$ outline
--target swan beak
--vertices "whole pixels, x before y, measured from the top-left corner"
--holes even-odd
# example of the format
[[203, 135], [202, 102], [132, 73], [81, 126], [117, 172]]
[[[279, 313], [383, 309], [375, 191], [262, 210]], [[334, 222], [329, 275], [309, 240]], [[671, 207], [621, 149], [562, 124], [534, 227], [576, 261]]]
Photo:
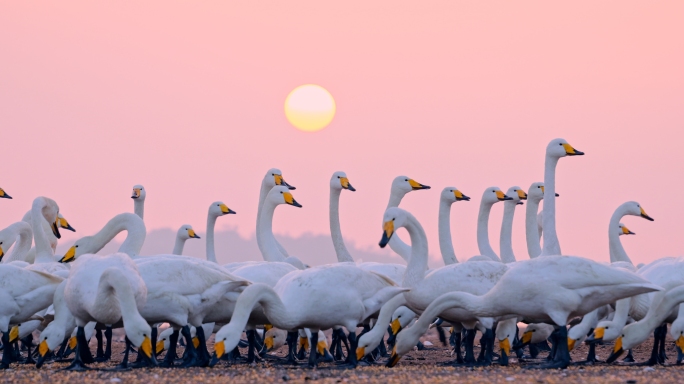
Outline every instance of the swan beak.
[[360, 347], [356, 349], [357, 360], [361, 360], [365, 355], [365, 347]]
[[577, 341], [569, 337], [568, 338], [568, 342], [567, 340], [568, 346], [568, 351], [572, 351], [574, 348], [576, 342]]
[[195, 232], [193, 229], [189, 229], [187, 230], [189, 238], [193, 238], [200, 239], [200, 238]]
[[527, 200], [528, 197], [526, 192], [521, 189], [518, 189], [517, 191], [518, 197], [522, 200]]
[[524, 205], [524, 202], [523, 201], [519, 201], [515, 204], [518, 205]]
[[522, 343], [523, 346], [528, 344], [531, 342], [532, 336], [532, 332], [530, 331], [526, 331], [523, 335], [521, 339]]
[[684, 335], [680, 335], [678, 339], [677, 339], [675, 343], [678, 348], [679, 346], [679, 349], [684, 351]]
[[77, 345], [77, 340], [76, 336], [74, 336], [69, 339], [68, 346], [71, 350], [75, 350]]
[[12, 342], [13, 342], [18, 339], [19, 335], [19, 328], [18, 326], [14, 326], [10, 331], [9, 341]]
[[72, 246], [59, 261], [61, 263], [67, 263], [73, 261], [75, 258], [76, 251], [76, 247], [74, 246]]
[[510, 354], [510, 343], [508, 338], [504, 338], [506, 339], [500, 340], [499, 344], [501, 352], [506, 354], [508, 357]]
[[265, 331], [267, 331], [273, 328], [273, 325], [269, 324], [264, 324], [263, 327]]
[[291, 193], [287, 192], [283, 193], [283, 194], [285, 201], [286, 204], [301, 208], [303, 206], [297, 202], [293, 197]]
[[497, 197], [499, 201], [512, 200], [512, 198], [505, 195], [502, 191], [498, 190], [496, 191], [495, 192]]
[[430, 189], [432, 187], [425, 185], [421, 184], [412, 179], [409, 179], [408, 182], [412, 188], [412, 190]]
[[387, 363], [387, 367], [393, 367], [398, 363], [401, 358], [396, 352], [396, 344], [395, 347], [393, 349], [392, 354], [388, 362]]
[[630, 230], [625, 226], [623, 226], [622, 229], [622, 234], [627, 235], [635, 235], [635, 233]]
[[143, 352], [148, 358], [152, 358], [152, 346], [151, 339], [148, 337], [146, 335], [139, 349], [143, 351]]
[[164, 342], [165, 341], [161, 340], [157, 342], [156, 349], [156, 354], [158, 354], [164, 351]]
[[236, 212], [227, 207], [225, 204], [221, 204], [220, 207], [222, 214], [236, 214]]
[[565, 144], [562, 144], [565, 150], [567, 155], [571, 156], [580, 155], [584, 155], [584, 152], [579, 151], [574, 148], [569, 144], [567, 143], [563, 143]]
[[402, 328], [400, 322], [398, 318], [396, 319], [394, 319], [391, 323], [391, 329], [393, 334], [396, 335], [401, 329]]
[[4, 198], [11, 199], [13, 198], [5, 192], [1, 187], [0, 190], [0, 198]]
[[41, 357], [43, 357], [48, 353], [49, 349], [48, 344], [46, 339], [42, 341], [39, 346], [39, 353]]
[[57, 221], [53, 222], [51, 226], [52, 230], [52, 231], [54, 235], [57, 239], [60, 239], [61, 237], [59, 230], [59, 228], [57, 225]]
[[591, 343], [598, 342], [602, 341], [603, 337], [604, 337], [605, 329], [604, 327], [600, 327], [596, 329], [595, 329], [593, 333], [587, 340], [587, 342]]
[[4, 252], [1, 245], [0, 246], [0, 262], [1, 262], [4, 256]]
[[225, 351], [225, 346], [224, 341], [220, 341], [216, 343], [215, 343], [214, 347], [215, 351], [215, 354], [218, 359], [220, 359], [223, 355]]
[[342, 177], [341, 176], [340, 181], [342, 188], [347, 189], [351, 191], [356, 191], [355, 189], [350, 183], [347, 177]]
[[274, 179], [275, 185], [282, 185], [288, 187], [288, 189], [293, 190], [294, 190], [297, 188], [287, 183], [284, 179], [282, 175], [274, 175]]
[[393, 234], [394, 230], [394, 221], [392, 220], [385, 223], [384, 222], [383, 229], [384, 231], [381, 240], [379, 244], [381, 248], [384, 248], [389, 242]]
[[454, 194], [456, 199], [456, 201], [461, 201], [463, 200], [468, 201], [471, 199], [458, 190], [454, 190]]
[[640, 209], [640, 213], [641, 217], [642, 217], [650, 221], [654, 221], [654, 219], [649, 216], [644, 210], [642, 206]]
[[139, 188], [134, 188], [133, 191], [131, 198], [135, 199], [140, 197], [141, 193], [141, 189]]
[[273, 349], [274, 341], [272, 336], [268, 336], [264, 341], [264, 344], [268, 352], [269, 351]]
[[557, 193], [555, 193], [555, 197], [559, 197], [560, 195]]
[[622, 347], [622, 337], [618, 337], [616, 340], [615, 345], [613, 351], [606, 361], [607, 363], [611, 363], [615, 361], [624, 351]]
[[319, 341], [317, 344], [317, 350], [320, 355], [325, 355], [325, 352], [327, 347], [327, 343], [324, 341]]
[[59, 217], [58, 216], [57, 221], [58, 226], [64, 229], [74, 232], [76, 232], [76, 231], [68, 222], [64, 217]]
[[193, 337], [192, 340], [194, 347], [197, 348], [199, 347], [200, 342], [198, 337]]

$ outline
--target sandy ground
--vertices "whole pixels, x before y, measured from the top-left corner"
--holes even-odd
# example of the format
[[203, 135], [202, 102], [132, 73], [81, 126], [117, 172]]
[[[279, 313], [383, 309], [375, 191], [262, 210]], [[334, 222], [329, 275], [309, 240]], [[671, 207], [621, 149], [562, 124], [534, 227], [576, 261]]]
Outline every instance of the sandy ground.
[[[13, 364], [11, 368], [0, 373], [0, 382], [48, 382], [52, 384], [81, 382], [90, 383], [159, 383], [170, 382], [237, 383], [260, 382], [305, 382], [314, 381], [326, 383], [355, 382], [409, 383], [427, 381], [436, 383], [447, 382], [465, 382], [574, 383], [594, 382], [601, 383], [671, 383], [684, 381], [684, 366], [675, 366], [676, 352], [672, 341], [668, 339], [667, 350], [670, 365], [650, 367], [611, 365], [574, 366], [565, 370], [545, 371], [527, 370], [512, 357], [510, 367], [458, 368], [439, 366], [439, 363], [452, 361], [450, 349], [440, 344], [434, 329], [423, 340], [433, 343], [428, 350], [414, 351], [405, 356], [395, 368], [387, 368], [382, 365], [360, 366], [356, 369], [341, 369], [331, 363], [321, 363], [317, 369], [309, 369], [304, 363], [296, 367], [285, 366], [270, 360], [252, 365], [222, 362], [213, 368], [169, 369], [138, 369], [121, 372], [98, 370], [87, 372], [65, 372], [58, 370], [68, 363], [48, 363], [39, 370], [32, 365]], [[115, 336], [114, 349], [114, 362], [93, 364], [92, 368], [105, 369], [113, 367], [121, 360], [124, 343]], [[645, 361], [650, 355], [651, 341], [635, 349], [636, 361]], [[597, 357], [603, 361], [610, 353], [612, 346], [605, 345], [597, 347]], [[586, 356], [587, 347], [583, 345], [572, 352], [573, 360], [580, 361]], [[285, 357], [285, 347], [272, 354]], [[94, 353], [95, 345], [93, 340], [90, 347]], [[546, 351], [539, 354], [546, 357]], [[213, 350], [210, 338], [210, 351]]]

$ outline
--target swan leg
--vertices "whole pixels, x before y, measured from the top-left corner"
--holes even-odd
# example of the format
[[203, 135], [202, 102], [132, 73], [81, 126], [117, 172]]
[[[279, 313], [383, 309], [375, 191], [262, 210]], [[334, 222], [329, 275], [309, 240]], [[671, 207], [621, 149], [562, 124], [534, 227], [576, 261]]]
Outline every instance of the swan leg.
[[341, 366], [346, 366], [352, 368], [356, 368], [358, 364], [356, 353], [351, 352], [357, 350], [358, 344], [358, 339], [354, 330], [350, 330], [348, 337], [350, 344], [350, 348], [348, 353], [346, 362]]
[[632, 351], [632, 349], [629, 349], [627, 355], [622, 361], [626, 363], [631, 363], [635, 362]]
[[[122, 362], [113, 369], [115, 371], [120, 371], [129, 370], [128, 364], [129, 356], [131, 348], [130, 349], [131, 343], [127, 336], [125, 338], [125, 343], [126, 343], [125, 347], [124, 356]], [[78, 343], [77, 346], [78, 348]]]
[[27, 358], [22, 362], [25, 364], [35, 364], [36, 362], [33, 357], [31, 352], [31, 348], [33, 344], [33, 336], [34, 335], [30, 334], [22, 340], [22, 344], [27, 347]]
[[437, 325], [436, 330], [438, 334], [439, 340], [442, 344], [442, 345], [446, 347], [447, 345], [446, 335], [443, 328], [438, 326]]
[[589, 343], [589, 351], [586, 360], [581, 362], [573, 363], [573, 365], [592, 365], [600, 362], [596, 357], [595, 351], [596, 345], [596, 343]]
[[248, 350], [247, 363], [249, 364], [261, 361], [261, 360], [256, 352], [258, 348], [257, 341], [257, 334], [256, 330], [247, 330], [248, 346]]
[[196, 350], [202, 367], [206, 367], [211, 359], [211, 356], [208, 351], [206, 343], [206, 336], [203, 327], [200, 326], [196, 328], [196, 336], [199, 340], [199, 344]]
[[0, 363], [0, 369], [9, 369], [11, 362], [11, 348], [9, 340], [9, 329], [7, 332], [3, 332], [2, 340], [3, 348], [3, 353], [2, 360]]
[[286, 340], [288, 346], [288, 350], [287, 363], [294, 365], [298, 364], [297, 363], [296, 353], [298, 333], [297, 331], [289, 331]]
[[658, 359], [658, 363], [662, 365], [663, 365], [667, 362], [666, 361], [668, 358], [666, 354], [666, 345], [667, 327], [667, 323], [666, 323], [661, 326], [660, 341], [660, 346]]
[[[682, 351], [679, 347], [680, 346], [676, 346], [677, 353], [678, 355], [676, 363], [676, 365], [681, 365], [682, 361], [684, 357], [684, 353]], [[631, 350], [630, 351], [631, 353]]]
[[661, 327], [657, 327], [654, 331], [653, 335], [654, 341], [652, 350], [650, 358], [644, 362], [631, 364], [629, 365], [640, 366], [652, 366], [658, 364], [661, 336], [660, 338], [661, 331]]
[[462, 342], [461, 337], [461, 333], [459, 332], [452, 332], [450, 337], [453, 341], [452, 346], [453, 344], [453, 351], [456, 357], [455, 363], [459, 364], [463, 364], [465, 362], [464, 361], [461, 349], [461, 344]]
[[73, 360], [72, 364], [62, 370], [73, 371], [80, 371], [91, 370], [84, 364], [88, 363], [84, 360], [89, 357], [91, 361], [92, 360], [86, 339], [85, 338], [85, 331], [83, 327], [77, 327], [77, 341], [74, 360]]
[[317, 352], [318, 336], [318, 332], [313, 330], [311, 331], [310, 346], [309, 359], [308, 364], [310, 368], [315, 368], [317, 365]]
[[65, 338], [60, 347], [55, 355], [56, 358], [62, 358], [67, 347], [69, 338]]
[[386, 346], [384, 342], [381, 342], [379, 346], [378, 345], [379, 353], [379, 357], [388, 357], [389, 355], [387, 351]]
[[95, 332], [95, 336], [97, 341], [96, 360], [97, 361], [104, 361], [104, 353], [103, 334], [102, 330], [96, 329]]
[[160, 366], [165, 367], [174, 367], [174, 362], [176, 358], [176, 352], [178, 341], [179, 335], [179, 331], [174, 329], [172, 333], [169, 338], [169, 348], [164, 359], [160, 365]]
[[567, 340], [567, 327], [564, 325], [558, 328], [554, 333], [556, 333], [555, 352], [552, 361], [538, 365], [532, 365], [525, 368], [531, 369], [566, 369], [570, 363], [570, 355]]
[[181, 333], [185, 339], [186, 349], [188, 351], [187, 358], [180, 366], [184, 368], [191, 367], [196, 367], [201, 366], [200, 358], [199, 357], [197, 351], [194, 346], [189, 325], [186, 325], [181, 328]]
[[465, 353], [464, 364], [475, 364], [476, 362], [474, 355], [474, 341], [476, 334], [476, 329], [466, 330], [465, 347]]

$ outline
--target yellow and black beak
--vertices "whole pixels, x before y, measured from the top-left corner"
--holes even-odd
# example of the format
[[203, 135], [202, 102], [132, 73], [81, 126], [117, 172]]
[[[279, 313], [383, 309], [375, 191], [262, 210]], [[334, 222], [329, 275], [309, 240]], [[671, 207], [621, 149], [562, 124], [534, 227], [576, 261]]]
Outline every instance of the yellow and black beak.
[[494, 192], [495, 193], [499, 201], [512, 200], [512, 198], [505, 195], [502, 191], [498, 190]]
[[500, 364], [505, 366], [508, 365], [508, 356], [510, 356], [510, 343], [508, 338], [499, 341], [500, 351], [501, 355], [499, 360]]
[[647, 214], [646, 213], [643, 208], [644, 207], [640, 207], [640, 216], [650, 221], [654, 221], [654, 219]]
[[0, 262], [1, 262], [4, 256], [4, 252], [1, 245], [0, 246]]
[[224, 341], [220, 341], [216, 343], [215, 342], [214, 348], [216, 357], [219, 359], [222, 357], [225, 352], [225, 346]]
[[365, 347], [358, 347], [356, 351], [357, 360], [360, 361], [365, 355]]
[[236, 214], [236, 212], [227, 207], [225, 204], [221, 204], [220, 206], [222, 214]]
[[54, 235], [57, 239], [60, 239], [61, 237], [61, 235], [59, 231], [59, 228], [56, 221], [51, 224], [52, 231]]
[[76, 231], [68, 222], [64, 217], [58, 217], [57, 220], [57, 225], [61, 228], [74, 232], [76, 232]]
[[409, 179], [408, 182], [412, 188], [412, 190], [430, 189], [432, 187], [425, 185], [421, 184], [412, 179]]
[[264, 342], [264, 346], [265, 346], [267, 351], [268, 351], [272, 350], [274, 345], [274, 341], [272, 336], [268, 336], [270, 337], [265, 338]]
[[682, 351], [684, 351], [684, 335], [680, 334], [680, 335], [676, 341], [675, 342], [676, 346]]
[[352, 191], [356, 191], [355, 189], [350, 183], [347, 177], [342, 177], [341, 176], [340, 181], [342, 188]]
[[151, 340], [149, 337], [145, 336], [143, 341], [139, 348], [148, 358], [152, 358], [152, 345]]
[[285, 192], [284, 194], [283, 192], [284, 199], [286, 204], [301, 208], [303, 206], [297, 202], [294, 198], [291, 193], [287, 192]]
[[401, 329], [402, 329], [401, 324], [398, 318], [395, 318], [391, 323], [391, 328], [392, 334], [396, 336]]
[[282, 185], [287, 187], [287, 188], [291, 190], [295, 190], [297, 188], [287, 183], [284, 179], [282, 175], [274, 175], [274, 181], [276, 185]]
[[134, 188], [132, 194], [131, 198], [135, 199], [140, 197], [141, 195], [141, 189], [139, 188]]
[[9, 342], [12, 343], [18, 339], [19, 337], [19, 328], [16, 324], [15, 326], [11, 328], [9, 338]]
[[569, 337], [568, 337], [567, 341], [568, 345], [568, 351], [572, 351], [574, 348], [576, 341], [576, 340]]
[[38, 348], [39, 356], [36, 363], [36, 368], [41, 368], [44, 363], [45, 359], [46, 356], [49, 351], [49, 347], [46, 339], [40, 343]]
[[622, 347], [622, 337], [618, 337], [615, 342], [614, 348], [611, 354], [606, 361], [607, 363], [611, 363], [621, 356], [624, 351]]
[[600, 327], [595, 329], [593, 333], [584, 341], [587, 343], [597, 343], [602, 341], [604, 336], [605, 331], [605, 327]]
[[156, 354], [159, 354], [164, 351], [165, 348], [164, 343], [164, 342], [165, 341], [161, 340], [157, 342], [156, 349]]
[[72, 246], [59, 261], [61, 263], [67, 263], [72, 261], [75, 260], [76, 250], [76, 246]]
[[518, 196], [520, 199], [521, 200], [527, 200], [528, 196], [526, 192], [521, 189], [518, 189], [517, 192]]
[[625, 226], [623, 226], [622, 229], [622, 234], [625, 235], [635, 235], [635, 233], [630, 230]]
[[468, 201], [471, 199], [458, 190], [454, 190], [454, 194], [456, 199], [456, 201]]
[[1, 187], [0, 189], [0, 198], [12, 199], [12, 197], [5, 192]]
[[394, 220], [390, 220], [390, 221], [385, 222], [383, 226], [383, 234], [381, 240], [379, 244], [381, 248], [384, 248], [389, 242], [394, 232]]
[[584, 155], [584, 152], [579, 151], [574, 148], [569, 144], [567, 143], [563, 143], [565, 144], [562, 144], [565, 150], [567, 155], [569, 156]]
[[200, 236], [197, 235], [193, 229], [188, 229], [188, 235], [191, 239], [192, 238], [200, 239]]
[[388, 367], [393, 367], [398, 363], [401, 358], [396, 352], [396, 346], [395, 346], [392, 352], [392, 354], [386, 365]]
[[526, 331], [523, 335], [521, 339], [522, 344], [520, 345], [524, 346], [530, 344], [532, 337], [532, 332], [530, 331]]

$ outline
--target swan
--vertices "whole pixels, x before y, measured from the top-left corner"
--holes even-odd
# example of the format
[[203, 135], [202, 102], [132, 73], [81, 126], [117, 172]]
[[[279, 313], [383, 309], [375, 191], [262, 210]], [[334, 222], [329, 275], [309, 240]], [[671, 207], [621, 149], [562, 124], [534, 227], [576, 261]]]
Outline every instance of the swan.
[[289, 191], [289, 187], [283, 186], [274, 186], [264, 199], [261, 209], [261, 216], [258, 230], [260, 234], [260, 239], [258, 242], [259, 248], [265, 261], [271, 262], [276, 261], [284, 261], [289, 263], [300, 269], [306, 268], [305, 264], [295, 257], [287, 255], [281, 252], [272, 230], [273, 217], [276, 209], [279, 205], [286, 204], [301, 208], [302, 205], [295, 201], [292, 195]]
[[442, 190], [440, 197], [438, 223], [439, 242], [440, 250], [444, 263], [447, 265], [458, 263], [453, 247], [450, 222], [451, 220], [451, 205], [458, 201], [470, 201], [469, 197], [465, 195], [455, 187], [447, 187]]
[[[46, 219], [42, 221], [42, 226], [45, 233], [52, 249], [54, 253], [58, 244], [58, 239], [53, 233], [51, 229], [51, 224]], [[76, 231], [69, 223], [60, 212], [59, 214], [58, 212], [56, 224], [59, 229], [64, 229], [69, 231], [76, 232]], [[23, 260], [31, 264], [35, 261], [36, 247], [31, 247], [31, 248]], [[22, 221], [27, 223], [30, 225], [32, 224], [31, 213], [31, 209], [22, 217]]]
[[[464, 292], [452, 292], [444, 294], [433, 301], [421, 315], [413, 326], [401, 332], [397, 337], [395, 349], [387, 365], [394, 366], [399, 361], [400, 357], [412, 349], [413, 342], [429, 325], [431, 321], [445, 311], [455, 307], [465, 310], [485, 323], [487, 318], [509, 316], [517, 316], [536, 322], [549, 322], [559, 327], [559, 340], [567, 340], [567, 321], [576, 316], [581, 316], [599, 307], [623, 298], [662, 289], [633, 273], [608, 266], [584, 258], [573, 256], [549, 256], [518, 262], [512, 265], [491, 290], [480, 296]], [[569, 363], [570, 358], [566, 343], [559, 343], [556, 354], [553, 361], [540, 367], [547, 368], [565, 368]], [[519, 296], [524, 291], [524, 297]], [[594, 277], [601, 276], [600, 280]]]
[[138, 184], [133, 186], [133, 190], [131, 198], [134, 199], [134, 213], [142, 219], [144, 219], [144, 204], [146, 196], [146, 191], [142, 185]]
[[9, 264], [0, 264], [0, 330], [3, 334], [2, 341], [6, 349], [0, 362], [0, 369], [8, 369], [11, 362], [11, 353], [6, 352], [10, 347], [10, 326], [19, 324], [28, 320], [36, 313], [47, 308], [52, 302], [54, 292], [63, 280], [63, 278], [38, 270], [32, 270]]
[[[238, 298], [231, 321], [216, 333], [214, 346], [215, 350], [212, 364], [216, 363], [226, 350], [230, 351], [237, 346], [241, 334], [255, 305], [260, 303], [270, 324], [278, 328], [290, 331], [302, 328], [309, 328], [312, 334], [311, 347], [318, 345], [318, 330], [342, 326], [351, 331], [349, 337], [352, 347], [356, 349], [356, 335], [354, 331], [358, 324], [380, 309], [388, 300], [407, 289], [398, 287], [386, 277], [366, 271], [349, 264], [333, 264], [291, 272], [283, 278], [272, 288], [265, 284], [253, 284], [246, 288]], [[315, 350], [311, 350], [308, 363], [314, 367], [317, 361]], [[350, 363], [356, 365], [356, 355], [350, 353]]]
[[194, 238], [201, 239], [195, 232], [191, 225], [187, 224], [183, 224], [177, 232], [176, 238], [172, 254], [177, 255], [182, 255], [184, 246], [186, 240]]
[[620, 228], [621, 225], [620, 220], [627, 215], [638, 216], [650, 221], [654, 221], [654, 219], [648, 215], [640, 204], [635, 201], [629, 201], [620, 205], [614, 212], [610, 219], [608, 231], [609, 240], [610, 262], [626, 262], [633, 264], [631, 260], [627, 255], [619, 239], [619, 234], [630, 234], [630, 230], [625, 231], [625, 227], [623, 226], [621, 231], [616, 233], [616, 228]]
[[[541, 254], [540, 237], [540, 232], [538, 229], [539, 222], [538, 217], [539, 205], [544, 196], [544, 183], [540, 182], [536, 182], [531, 184], [528, 190], [528, 194], [526, 210], [526, 241], [528, 254], [531, 259], [537, 257]], [[559, 196], [556, 192], [554, 196], [558, 197]]]
[[501, 261], [490, 245], [488, 233], [488, 226], [491, 209], [494, 204], [500, 201], [512, 200], [513, 198], [506, 195], [497, 187], [488, 187], [483, 193], [478, 214], [477, 231], [477, 241], [480, 255], [488, 257], [494, 261]]
[[[11, 224], [0, 232], [0, 260], [4, 264], [17, 263], [21, 263], [21, 266], [25, 266], [29, 264], [26, 261], [26, 255], [31, 247], [33, 236], [33, 232], [30, 225], [23, 221], [22, 221]], [[14, 246], [9, 254], [5, 255], [5, 250], [8, 250], [14, 243]]]
[[523, 189], [517, 186], [509, 188], [505, 194], [505, 195], [511, 199], [504, 202], [504, 211], [500, 235], [500, 247], [501, 261], [505, 263], [511, 263], [516, 261], [512, 246], [512, 232], [515, 209], [517, 205], [523, 205], [523, 200], [527, 200], [527, 194]]
[[[384, 215], [383, 236], [379, 246], [384, 247], [399, 228], [404, 227], [411, 237], [412, 252], [402, 285], [411, 290], [390, 300], [381, 310], [375, 326], [360, 338], [356, 352], [358, 358], [375, 349], [379, 344], [390, 321], [390, 317], [399, 306], [404, 305], [414, 312], [420, 313], [427, 308], [434, 299], [447, 292], [464, 291], [479, 295], [486, 293], [504, 273], [508, 268], [505, 264], [489, 260], [453, 264], [433, 270], [426, 275], [428, 256], [428, 249], [426, 236], [422, 227], [415, 217], [401, 208], [388, 208]], [[439, 313], [432, 318], [439, 317], [454, 324], [462, 323], [467, 330], [465, 363], [474, 364], [473, 343], [475, 335], [475, 323], [479, 320], [468, 311], [456, 309]], [[419, 337], [428, 330], [429, 322], [413, 340], [413, 347], [417, 344]], [[491, 330], [493, 319], [483, 322], [488, 330], [487, 337], [493, 336]], [[398, 334], [401, 335], [409, 329], [417, 331], [416, 324]], [[457, 349], [457, 363], [461, 363], [460, 349]], [[498, 200], [498, 194], [494, 193], [494, 198]]]
[[32, 207], [31, 222], [36, 250], [34, 263], [26, 267], [33, 270], [40, 270], [49, 273], [56, 273], [59, 271], [65, 271], [68, 269], [55, 259], [54, 252], [50, 245], [42, 224], [44, 220], [48, 221], [55, 237], [60, 238], [59, 228], [57, 224], [57, 220], [59, 208], [55, 201], [46, 197], [38, 197], [33, 200]]
[[206, 259], [217, 264], [217, 260], [215, 252], [214, 231], [216, 221], [218, 217], [230, 214], [235, 214], [236, 212], [227, 207], [227, 205], [220, 201], [215, 201], [209, 206], [207, 218], [206, 243]]
[[85, 254], [94, 254], [98, 252], [103, 248], [122, 231], [127, 231], [127, 236], [117, 251], [125, 254], [134, 259], [140, 257], [139, 253], [144, 243], [146, 235], [146, 228], [142, 219], [137, 215], [130, 213], [122, 213], [115, 216], [106, 223], [102, 229], [92, 236], [86, 236], [78, 240], [71, 246], [60, 260], [61, 263], [66, 263], [72, 261]]
[[[417, 182], [413, 179], [406, 176], [397, 176], [392, 181], [389, 200], [386, 208], [398, 207], [404, 196], [408, 193], [412, 191], [430, 189], [431, 187]], [[392, 250], [399, 255], [408, 263], [411, 255], [411, 247], [399, 238], [399, 236], [394, 236], [389, 245]]]
[[0, 188], [0, 198], [12, 199], [12, 197], [6, 193], [4, 189]]
[[584, 152], [578, 151], [565, 140], [558, 138], [551, 141], [547, 146], [545, 159], [544, 184], [545, 189], [544, 194], [544, 205], [542, 213], [544, 227], [543, 230], [543, 246], [541, 256], [562, 255], [559, 242], [556, 231], [555, 186], [556, 167], [559, 159], [568, 156], [573, 156], [584, 155]]
[[[261, 233], [260, 233], [263, 204], [269, 192], [276, 186], [282, 186], [286, 187], [290, 190], [295, 190], [296, 188], [285, 181], [280, 170], [276, 168], [271, 168], [266, 173], [261, 184], [257, 214], [256, 231], [257, 244], [261, 242]], [[284, 247], [275, 239], [276, 246], [281, 254], [286, 258], [290, 256], [289, 255]]]

